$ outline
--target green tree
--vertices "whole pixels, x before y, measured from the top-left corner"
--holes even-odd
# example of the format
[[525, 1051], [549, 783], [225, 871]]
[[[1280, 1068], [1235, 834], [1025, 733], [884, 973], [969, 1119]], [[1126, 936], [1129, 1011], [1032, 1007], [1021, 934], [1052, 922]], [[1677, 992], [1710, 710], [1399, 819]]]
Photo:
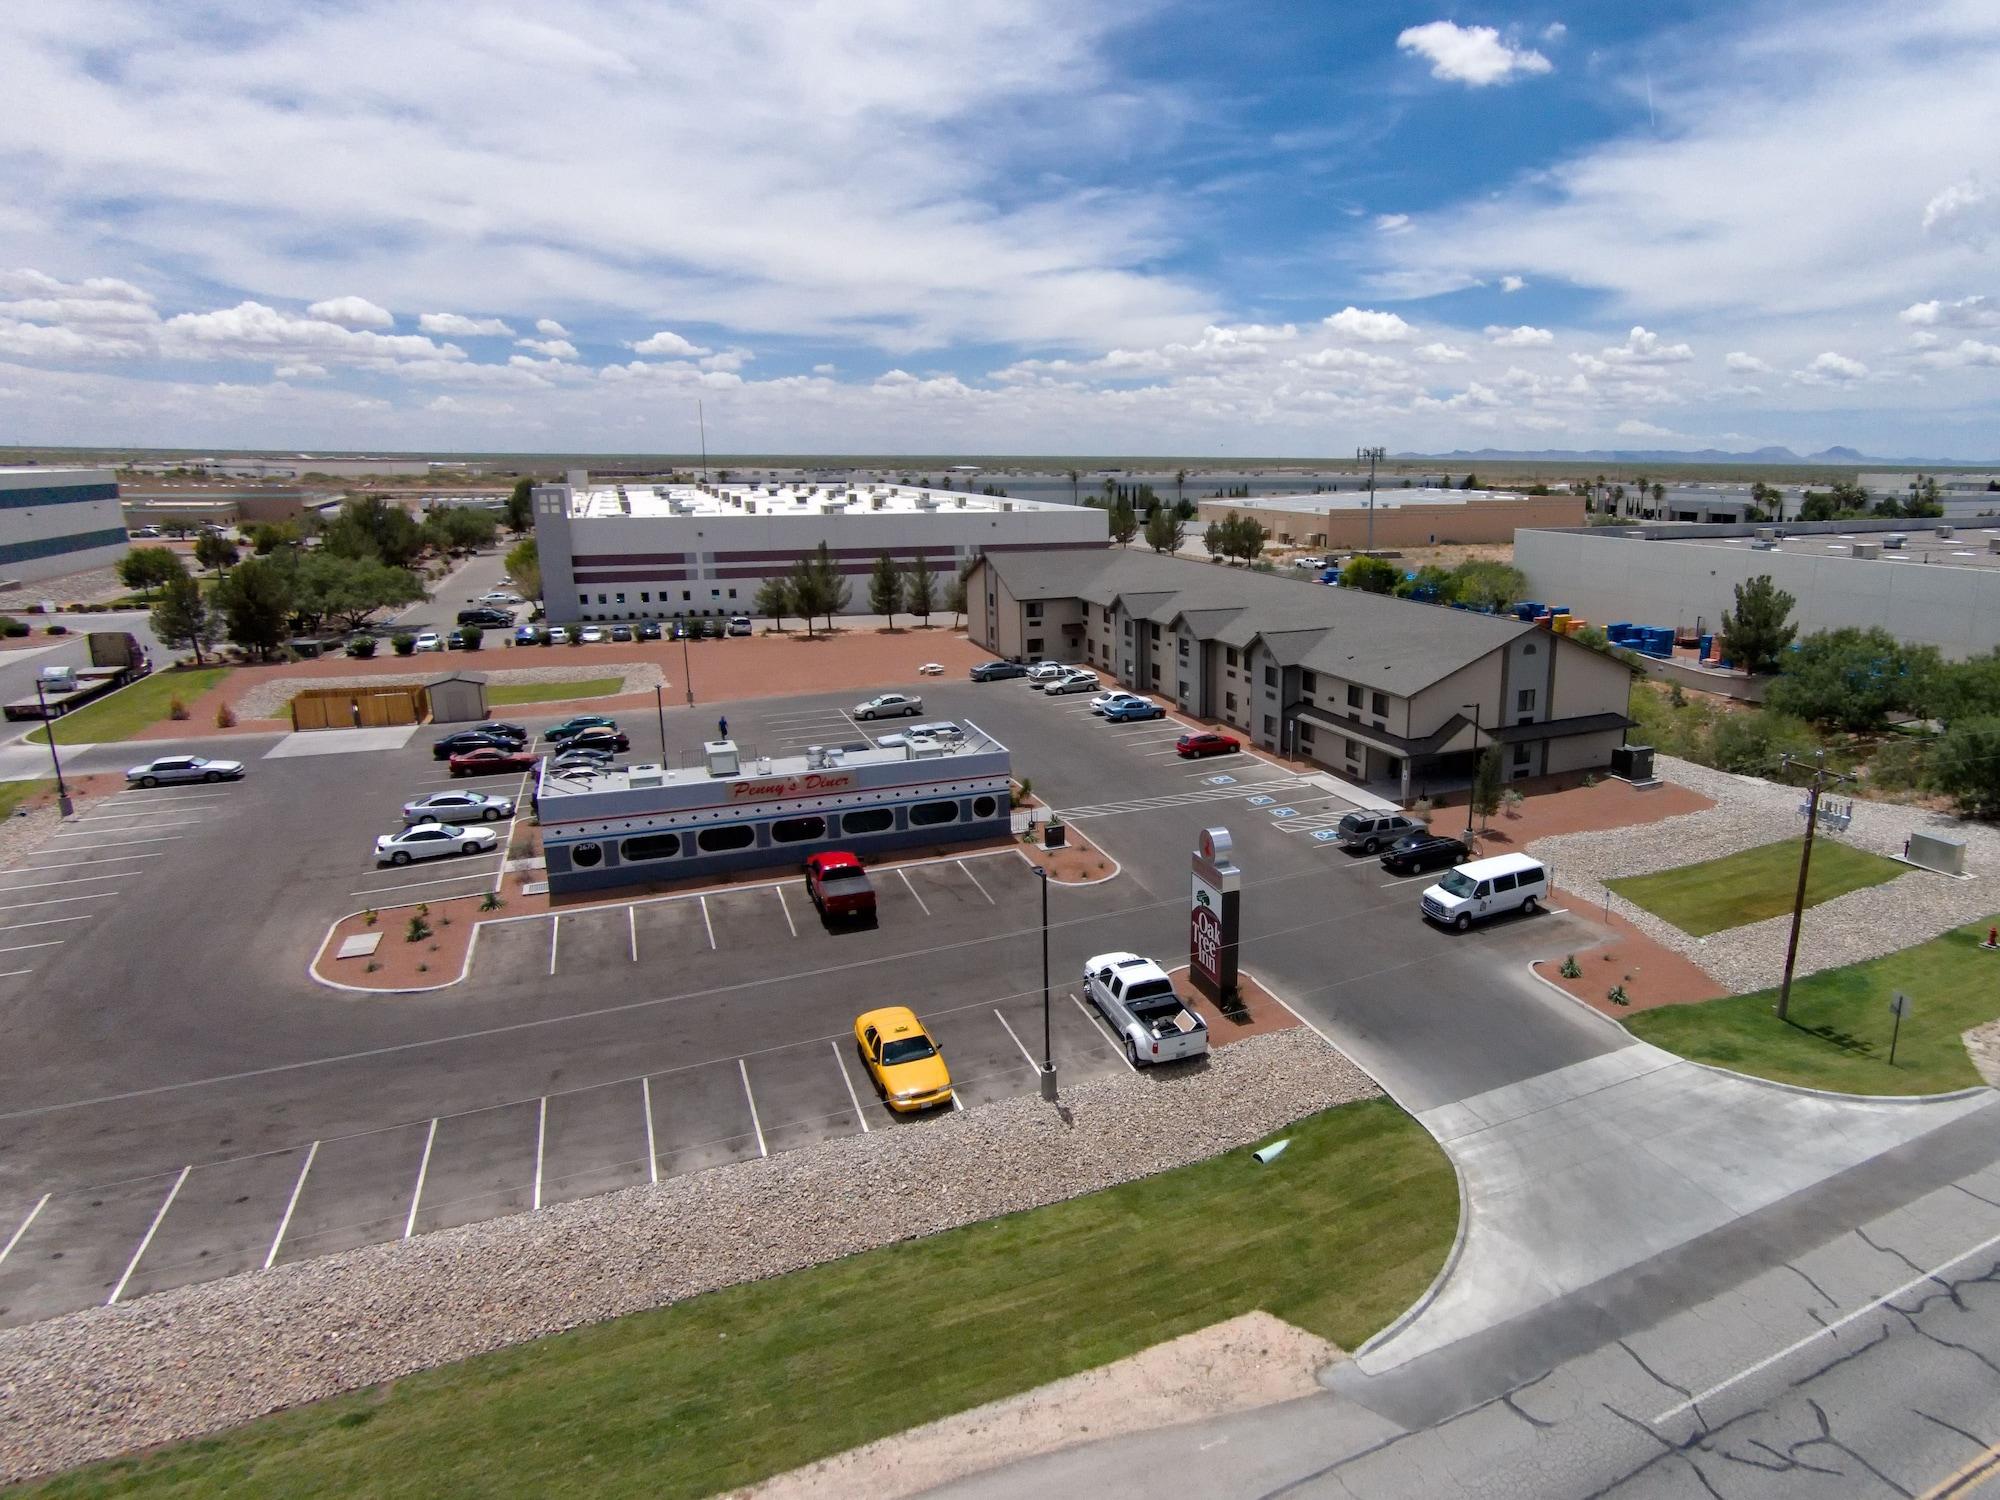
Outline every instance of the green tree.
[[239, 560], [239, 551], [234, 542], [219, 533], [205, 532], [196, 538], [193, 550], [197, 564], [220, 575]]
[[1985, 819], [2000, 816], [2000, 716], [1968, 718], [1952, 724], [1934, 748], [1928, 781], [1935, 789], [1952, 797], [1962, 812]]
[[1413, 578], [1399, 575], [1393, 591], [1397, 596], [1425, 598], [1441, 603], [1451, 603], [1455, 582], [1451, 571], [1439, 565], [1428, 564], [1421, 567]]
[[542, 583], [536, 539], [531, 535], [513, 545], [505, 555], [504, 565], [515, 589], [525, 598], [539, 600], [542, 596]]
[[292, 580], [283, 566], [269, 558], [252, 558], [239, 563], [216, 589], [216, 602], [224, 614], [227, 636], [235, 644], [267, 660], [285, 639], [293, 610]]
[[1391, 563], [1383, 559], [1366, 555], [1352, 557], [1340, 574], [1342, 587], [1375, 594], [1389, 594], [1402, 579], [1401, 571]]
[[139, 547], [130, 549], [117, 564], [117, 573], [122, 583], [149, 596], [158, 588], [174, 578], [187, 576], [187, 570], [179, 555], [164, 547]]
[[1123, 546], [1128, 544], [1139, 531], [1140, 525], [1136, 512], [1130, 501], [1121, 496], [1114, 502], [1109, 515], [1109, 531], [1112, 540]]
[[787, 583], [787, 594], [793, 609], [802, 616], [807, 626], [809, 639], [813, 637], [815, 617], [825, 608], [822, 578], [811, 556], [799, 559]]
[[1469, 559], [1453, 569], [1453, 590], [1456, 601], [1480, 608], [1502, 609], [1525, 596], [1527, 587], [1524, 575], [1517, 569], [1505, 563], [1487, 559]]
[[1782, 519], [1782, 492], [1758, 479], [1750, 487], [1751, 508], [1748, 519], [1755, 521], [1773, 518]]
[[920, 557], [908, 566], [903, 591], [906, 611], [916, 616], [920, 622], [926, 625], [936, 603], [936, 579]]
[[521, 476], [515, 483], [508, 497], [505, 512], [505, 520], [509, 530], [518, 535], [526, 534], [533, 529], [532, 492], [535, 482], [532, 476]]
[[1730, 772], [1768, 777], [1774, 774], [1786, 754], [1802, 757], [1811, 755], [1821, 744], [1805, 721], [1766, 709], [1740, 713], [1726, 713], [1718, 716], [1710, 735], [1707, 761], [1717, 767]]
[[1753, 673], [1773, 673], [1797, 634], [1796, 627], [1787, 621], [1796, 601], [1793, 595], [1776, 587], [1770, 575], [1759, 575], [1734, 587], [1734, 609], [1725, 612], [1721, 620], [1722, 654], [1735, 665]]
[[197, 580], [184, 572], [165, 581], [159, 602], [151, 609], [152, 632], [169, 647], [186, 647], [192, 650], [197, 667], [205, 662], [205, 650], [221, 636], [222, 623], [210, 606]]
[[425, 545], [425, 532], [408, 511], [378, 495], [350, 497], [323, 532], [323, 545], [334, 554], [351, 557], [373, 556], [390, 566], [403, 567], [415, 561]]
[[847, 611], [851, 601], [851, 583], [833, 559], [828, 543], [822, 538], [810, 562], [818, 584], [818, 596], [819, 611], [825, 619], [829, 633], [834, 629], [833, 615]]
[[1161, 505], [1148, 516], [1144, 530], [1144, 538], [1148, 546], [1156, 553], [1169, 554], [1177, 552], [1184, 541], [1185, 529], [1175, 509]]
[[1503, 786], [1503, 766], [1501, 745], [1496, 742], [1489, 744], [1480, 755], [1470, 793], [1470, 810], [1485, 821], [1499, 808]]
[[1249, 562], [1261, 557], [1270, 533], [1254, 516], [1238, 514], [1232, 511], [1224, 523], [1225, 555]]
[[254, 523], [243, 531], [255, 554], [261, 556], [268, 555], [278, 549], [296, 547], [302, 539], [302, 532], [298, 523], [293, 520], [273, 523]]
[[2000, 717], [2000, 650], [1958, 661], [1941, 664], [1932, 677], [1922, 710], [1927, 715], [1952, 724], [1964, 719]]
[[774, 576], [765, 579], [760, 585], [754, 601], [754, 608], [760, 614], [769, 616], [775, 629], [783, 630], [782, 619], [794, 611], [790, 580], [782, 576]]
[[407, 606], [427, 597], [419, 579], [408, 570], [390, 567], [373, 559], [317, 555], [303, 559], [293, 574], [293, 608], [301, 614], [333, 619], [349, 630], [360, 629], [379, 609]]
[[1809, 489], [1803, 492], [1798, 519], [1807, 522], [1829, 521], [1836, 518], [1838, 511], [1837, 500], [1829, 493]]
[[1907, 645], [1879, 627], [1847, 628], [1806, 636], [1786, 655], [1781, 673], [1771, 684], [1765, 699], [1766, 707], [1819, 725], [1858, 732], [1881, 729], [1891, 713], [1915, 710], [1929, 698], [1939, 658], [1935, 647]]
[[1458, 488], [1463, 491], [1472, 491], [1480, 489], [1476, 474], [1469, 472]]
[[954, 615], [953, 630], [958, 629], [968, 609], [967, 584], [966, 578], [962, 575], [955, 578], [946, 590], [945, 607]]
[[870, 609], [873, 613], [887, 617], [889, 625], [893, 627], [895, 614], [901, 608], [904, 585], [903, 575], [889, 552], [883, 551], [878, 557], [870, 577], [869, 590]]
[[493, 543], [498, 535], [499, 523], [491, 513], [470, 507], [448, 506], [431, 510], [422, 529], [427, 542], [440, 553], [476, 551]]
[[1223, 524], [1212, 520], [1204, 530], [1202, 538], [1204, 546], [1212, 561], [1224, 555], [1227, 539]]

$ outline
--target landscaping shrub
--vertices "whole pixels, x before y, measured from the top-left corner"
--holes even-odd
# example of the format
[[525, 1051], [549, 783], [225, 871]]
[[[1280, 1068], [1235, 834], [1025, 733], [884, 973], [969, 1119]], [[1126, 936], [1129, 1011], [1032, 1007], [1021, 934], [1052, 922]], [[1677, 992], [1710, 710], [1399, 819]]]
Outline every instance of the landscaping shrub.
[[396, 656], [407, 657], [413, 655], [415, 648], [415, 637], [411, 634], [399, 632], [392, 637], [392, 647]]
[[45, 627], [45, 635], [56, 636], [65, 635], [69, 633], [67, 626], [62, 624], [56, 624]]
[[169, 719], [177, 721], [184, 721], [190, 718], [190, 712], [180, 697], [176, 695], [171, 698], [169, 708]]
[[371, 636], [358, 636], [348, 642], [346, 650], [349, 656], [358, 659], [372, 659], [376, 654], [378, 642]]
[[218, 706], [215, 716], [216, 726], [220, 729], [229, 729], [237, 726], [238, 718], [231, 707], [226, 703]]
[[413, 914], [409, 919], [406, 935], [406, 941], [412, 943], [424, 940], [431, 935], [431, 929], [422, 916]]

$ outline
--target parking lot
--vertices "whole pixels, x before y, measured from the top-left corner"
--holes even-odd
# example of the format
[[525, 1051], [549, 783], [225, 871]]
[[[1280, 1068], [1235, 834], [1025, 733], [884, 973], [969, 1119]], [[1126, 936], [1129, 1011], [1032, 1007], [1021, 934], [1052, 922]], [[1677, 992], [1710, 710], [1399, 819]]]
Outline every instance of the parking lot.
[[[372, 839], [397, 827], [401, 802], [453, 783], [420, 731], [401, 743], [237, 741], [245, 782], [94, 798], [57, 842], [2, 876], [14, 920], [83, 919], [14, 931], [0, 998], [22, 1043], [0, 1063], [0, 1321], [7, 1322], [545, 1204], [865, 1131], [927, 1128], [889, 1113], [870, 1089], [851, 1042], [854, 1015], [880, 1004], [910, 1004], [937, 1035], [965, 1109], [1036, 1089], [1042, 1033], [1041, 884], [1029, 863], [1011, 849], [877, 870], [878, 924], [850, 931], [821, 925], [796, 878], [597, 906], [506, 912], [479, 927], [463, 983], [428, 994], [346, 996], [309, 981], [304, 969], [330, 922], [346, 912], [493, 890], [504, 853], [378, 868]], [[1173, 755], [1174, 720], [1106, 725], [1079, 698], [1045, 700], [1019, 683], [923, 682], [926, 715], [976, 723], [1015, 748], [1017, 769], [1123, 866], [1119, 879], [1051, 894], [1052, 1051], [1064, 1082], [1125, 1072], [1124, 1056], [1072, 993], [1082, 958], [1118, 947], [1176, 960], [1184, 947], [1187, 855], [1202, 825], [1230, 825], [1246, 868], [1245, 961], [1311, 1018], [1361, 1022], [1393, 1060], [1421, 1058], [1469, 1025], [1491, 1030], [1497, 1058], [1534, 1052], [1537, 1018], [1482, 1018], [1465, 997], [1505, 988], [1493, 959], [1557, 940], [1545, 926], [1457, 938], [1425, 928], [1403, 883], [1316, 838], [1346, 805], [1332, 785], [1249, 753], [1189, 763]], [[723, 712], [747, 752], [777, 754], [877, 737], [902, 725], [853, 722], [851, 694], [670, 709], [663, 724], [633, 721], [634, 757], [692, 760]], [[130, 763], [125, 750], [79, 751], [89, 772]], [[511, 776], [469, 783], [508, 796], [522, 791]]]

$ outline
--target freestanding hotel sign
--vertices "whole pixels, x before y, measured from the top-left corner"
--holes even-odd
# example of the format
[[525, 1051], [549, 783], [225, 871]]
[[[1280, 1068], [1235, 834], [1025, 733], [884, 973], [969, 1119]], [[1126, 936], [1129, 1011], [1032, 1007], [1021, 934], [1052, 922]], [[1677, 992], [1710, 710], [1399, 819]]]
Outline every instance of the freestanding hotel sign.
[[1192, 886], [1190, 912], [1190, 972], [1197, 990], [1212, 1002], [1233, 1007], [1238, 1001], [1238, 944], [1241, 870], [1233, 862], [1231, 836], [1225, 827], [1204, 829], [1192, 858]]

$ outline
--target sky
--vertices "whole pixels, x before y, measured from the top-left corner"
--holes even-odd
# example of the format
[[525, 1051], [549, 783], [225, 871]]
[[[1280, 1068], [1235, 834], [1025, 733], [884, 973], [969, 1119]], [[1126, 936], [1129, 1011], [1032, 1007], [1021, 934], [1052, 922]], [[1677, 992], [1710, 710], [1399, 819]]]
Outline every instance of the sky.
[[371, 450], [693, 451], [700, 403], [711, 451], [1350, 456], [1362, 444], [1431, 453], [1456, 449], [1853, 447], [1878, 456], [2000, 457], [2000, 6], [1988, 0], [1852, 4], [1602, 0], [1459, 10], [1433, 4], [1135, 0], [290, 0], [67, 0], [0, 8], [0, 444]]

